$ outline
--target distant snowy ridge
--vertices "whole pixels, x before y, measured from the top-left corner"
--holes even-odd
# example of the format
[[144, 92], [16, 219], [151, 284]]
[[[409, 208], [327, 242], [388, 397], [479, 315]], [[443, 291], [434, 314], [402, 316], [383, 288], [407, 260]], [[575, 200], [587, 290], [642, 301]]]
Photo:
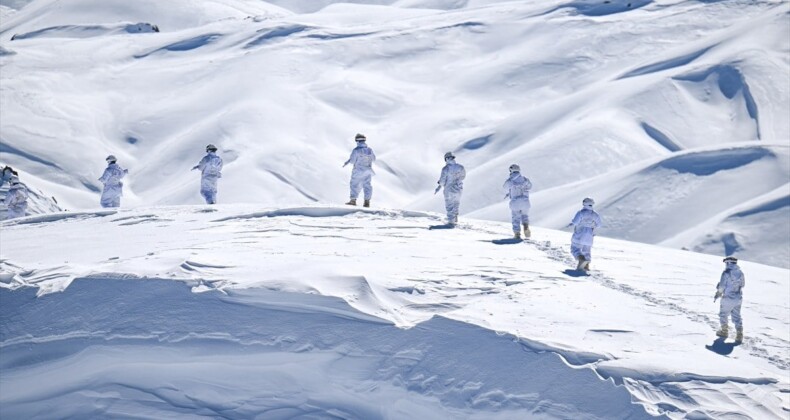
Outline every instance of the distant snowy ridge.
[[[509, 216], [499, 189], [511, 163], [519, 163], [534, 184], [532, 224], [554, 229], [564, 225], [586, 195], [597, 199], [606, 223], [602, 235], [740, 257], [785, 268], [790, 267], [790, 207], [779, 192], [790, 188], [790, 88], [787, 84], [789, 42], [788, 2], [581, 1], [553, 2], [463, 1], [255, 2], [227, 0], [193, 1], [35, 0], [13, 13], [6, 7], [0, 24], [1, 106], [0, 159], [22, 169], [67, 209], [95, 208], [103, 159], [112, 152], [129, 171], [123, 207], [199, 203], [195, 175], [189, 172], [207, 143], [216, 143], [226, 164], [218, 199], [224, 203], [260, 203], [267, 206], [336, 202], [347, 198], [348, 172], [341, 168], [359, 131], [366, 134], [377, 155], [374, 204], [440, 212], [444, 203], [432, 193], [445, 151], [454, 151], [468, 172], [460, 216], [504, 220]], [[159, 26], [160, 33], [129, 34], [118, 29], [137, 21]], [[13, 34], [48, 35], [11, 41]]]

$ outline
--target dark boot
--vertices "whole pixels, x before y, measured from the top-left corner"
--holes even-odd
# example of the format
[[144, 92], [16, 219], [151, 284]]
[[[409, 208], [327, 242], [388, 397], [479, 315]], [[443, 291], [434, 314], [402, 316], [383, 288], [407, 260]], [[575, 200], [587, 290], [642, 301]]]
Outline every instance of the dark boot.
[[353, 198], [349, 200], [350, 201], [344, 204], [348, 205], [356, 206], [356, 199]]
[[585, 266], [585, 261], [586, 263], [585, 257], [582, 255], [577, 256], [577, 258], [578, 263], [577, 266], [577, 270], [583, 270]]
[[370, 207], [370, 200], [364, 200], [363, 207]]
[[727, 338], [728, 336], [728, 327], [727, 325], [723, 325], [720, 330], [716, 332], [716, 335], [723, 338]]

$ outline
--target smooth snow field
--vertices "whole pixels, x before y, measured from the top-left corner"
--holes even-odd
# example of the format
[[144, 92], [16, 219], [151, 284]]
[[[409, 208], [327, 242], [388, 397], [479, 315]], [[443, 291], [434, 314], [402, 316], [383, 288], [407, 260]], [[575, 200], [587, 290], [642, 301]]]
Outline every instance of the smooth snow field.
[[[30, 195], [28, 216], [8, 221], [0, 204], [0, 420], [85, 418], [370, 419], [790, 419], [790, 4], [785, 0], [522, 0], [0, 0], [0, 166], [14, 166]], [[717, 338], [719, 303], [713, 299], [726, 255], [736, 255], [746, 277], [743, 307], [745, 342]], [[575, 270], [567, 225], [585, 197], [593, 197], [604, 224], [597, 232], [589, 275]], [[346, 206], [350, 169], [344, 166], [360, 132], [376, 155], [372, 208]], [[514, 162], [531, 181], [530, 241], [513, 240], [503, 185]], [[433, 192], [448, 150], [467, 168], [458, 227], [445, 226], [443, 198]], [[203, 205], [196, 165], [212, 142], [224, 161], [216, 206]], [[100, 177], [111, 153], [128, 172], [120, 208], [99, 209]]]

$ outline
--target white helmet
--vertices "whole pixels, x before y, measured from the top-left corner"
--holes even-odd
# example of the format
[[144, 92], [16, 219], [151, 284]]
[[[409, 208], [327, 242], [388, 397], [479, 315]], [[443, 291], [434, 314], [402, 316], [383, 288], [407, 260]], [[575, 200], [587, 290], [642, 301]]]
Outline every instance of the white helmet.
[[519, 172], [520, 172], [520, 166], [516, 164], [511, 164], [509, 168], [510, 173]]
[[593, 199], [591, 198], [585, 198], [583, 201], [583, 206], [590, 206], [590, 207], [594, 205], [595, 204]]
[[106, 162], [110, 163], [114, 163], [118, 160], [117, 159], [114, 155], [110, 155], [106, 157]]

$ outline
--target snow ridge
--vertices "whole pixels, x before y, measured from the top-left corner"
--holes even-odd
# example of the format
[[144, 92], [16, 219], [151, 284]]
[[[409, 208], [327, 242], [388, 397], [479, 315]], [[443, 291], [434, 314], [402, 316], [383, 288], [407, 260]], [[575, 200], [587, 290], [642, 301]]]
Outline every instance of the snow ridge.
[[[713, 291], [721, 268], [721, 258], [597, 237], [590, 277], [574, 271], [567, 252], [570, 233], [534, 228], [534, 241], [508, 240], [509, 224], [465, 219], [457, 229], [438, 229], [442, 214], [320, 205], [260, 209], [250, 205], [177, 206], [97, 212], [64, 212], [60, 218], [37, 216], [1, 223], [4, 244], [0, 263], [0, 349], [0, 399], [3, 415], [26, 416], [40, 413], [23, 401], [34, 401], [60, 416], [72, 409], [75, 415], [124, 415], [152, 409], [158, 416], [219, 411], [234, 419], [275, 409], [292, 416], [310, 409], [304, 398], [320, 399], [318, 411], [353, 418], [402, 416], [492, 418], [528, 415], [562, 418], [720, 417], [728, 413], [751, 418], [781, 418], [788, 407], [788, 325], [787, 270], [742, 261], [748, 281], [744, 304], [746, 339], [741, 346], [715, 339]], [[225, 393], [226, 382], [207, 378], [228, 378], [242, 388], [235, 397]], [[315, 381], [341, 383], [339, 394], [319, 390]], [[27, 386], [47, 374], [51, 389]], [[40, 239], [53, 237], [70, 238], [69, 245]], [[259, 391], [281, 389], [280, 400]], [[139, 393], [156, 396], [153, 405]], [[82, 402], [73, 406], [64, 402], [73, 397]], [[162, 395], [162, 381], [173, 385]]]

